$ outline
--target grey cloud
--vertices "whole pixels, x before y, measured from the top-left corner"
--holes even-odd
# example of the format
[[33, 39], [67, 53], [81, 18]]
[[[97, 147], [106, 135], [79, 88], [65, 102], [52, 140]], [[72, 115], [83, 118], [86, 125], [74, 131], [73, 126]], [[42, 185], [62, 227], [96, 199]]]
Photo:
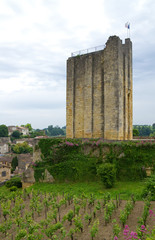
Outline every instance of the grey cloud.
[[56, 81], [63, 79], [65, 80], [65, 71], [66, 63], [61, 60], [61, 55], [59, 58], [58, 54], [54, 51], [49, 51], [41, 45], [15, 45], [11, 46], [7, 45], [4, 45], [0, 47], [0, 51], [2, 54], [0, 60], [0, 74], [1, 78], [3, 77], [7, 78], [8, 77], [15, 77], [19, 75], [17, 74], [24, 72], [28, 72], [33, 75], [39, 80], [37, 81], [49, 81], [50, 83], [51, 79], [52, 79]]
[[1, 112], [2, 112], [6, 109], [22, 110], [25, 109], [25, 110], [32, 109], [52, 109], [50, 110], [55, 109], [65, 108], [65, 94], [63, 90], [61, 91], [54, 88], [52, 89], [54, 90], [47, 92], [49, 91], [42, 91], [44, 90], [36, 91], [37, 90], [31, 91], [16, 91], [15, 93], [11, 94], [10, 93], [7, 97], [4, 95], [0, 96], [0, 102], [2, 102], [4, 103], [2, 107], [1, 105]]
[[[103, 30], [97, 30], [93, 27], [83, 36], [79, 31], [85, 27], [81, 25], [71, 28], [69, 22], [72, 19], [61, 16], [59, 10], [58, 0], [43, 0], [38, 3], [51, 10], [51, 15], [48, 16], [47, 23], [37, 22], [32, 22], [32, 28], [43, 34], [45, 38], [51, 34], [55, 37], [55, 33], [64, 33], [57, 40], [57, 44], [52, 46], [46, 46], [44, 42], [40, 42], [39, 38], [37, 43], [26, 43], [16, 42], [9, 44], [5, 43], [1, 43], [0, 48], [0, 82], [10, 78], [19, 78], [22, 73], [26, 73], [28, 78], [34, 79], [31, 84], [33, 91], [24, 90], [13, 95], [4, 96], [1, 90], [0, 100], [3, 104], [1, 111], [2, 115], [10, 119], [9, 112], [7, 116], [5, 111], [14, 111], [18, 116], [22, 112], [21, 120], [26, 119], [26, 114], [30, 113], [31, 120], [35, 123], [35, 116], [42, 115], [46, 112], [46, 116], [42, 116], [42, 120], [47, 123], [46, 118], [50, 118], [51, 124], [56, 118], [56, 109], [58, 109], [57, 113], [62, 117], [65, 125], [65, 117], [63, 117], [65, 110], [65, 97], [66, 75], [66, 61], [72, 52], [100, 45], [105, 44], [109, 36], [116, 34], [123, 40], [126, 36], [126, 30], [124, 26], [126, 21], [131, 21], [131, 39], [133, 43], [133, 59], [134, 103], [134, 123], [147, 123], [155, 118], [154, 111], [150, 110], [154, 108], [154, 82], [155, 70], [154, 66], [155, 58], [155, 28], [154, 24], [155, 18], [154, 12], [155, 8], [155, 0], [148, 0], [143, 8], [139, 10], [136, 5], [139, 1], [133, 0], [129, 2], [122, 0], [117, 1], [113, 0], [103, 1], [103, 12], [107, 17], [110, 23], [109, 29], [104, 33], [104, 22], [103, 25]], [[27, 15], [20, 1], [8, 1], [10, 7], [19, 15], [23, 12]], [[11, 117], [16, 121], [19, 119], [11, 113]], [[1, 16], [3, 20], [7, 20], [7, 16]], [[23, 86], [30, 84], [23, 81]], [[27, 29], [23, 29], [24, 35]], [[57, 96], [53, 93], [57, 91]], [[26, 33], [29, 34], [29, 28]], [[55, 46], [57, 47], [58, 51], [56, 51]], [[38, 125], [39, 120], [36, 120]], [[53, 113], [53, 119], [51, 116]], [[10, 19], [8, 15], [8, 20]]]

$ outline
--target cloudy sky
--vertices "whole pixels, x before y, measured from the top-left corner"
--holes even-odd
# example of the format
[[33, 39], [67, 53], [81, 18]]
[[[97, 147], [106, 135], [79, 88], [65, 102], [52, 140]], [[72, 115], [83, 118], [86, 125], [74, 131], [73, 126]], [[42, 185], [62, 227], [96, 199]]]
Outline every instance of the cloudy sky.
[[125, 24], [128, 20], [131, 25], [130, 37], [133, 43], [133, 65], [134, 97], [133, 101], [134, 111], [134, 124], [151, 124], [155, 122], [155, 1], [153, 0], [81, 0], [0, 0], [0, 124], [13, 125], [18, 125], [31, 123], [33, 128], [44, 128], [50, 125], [58, 125], [62, 127], [66, 124], [66, 61], [72, 52], [87, 48], [105, 44], [109, 36], [113, 35], [117, 35], [124, 41], [127, 36]]

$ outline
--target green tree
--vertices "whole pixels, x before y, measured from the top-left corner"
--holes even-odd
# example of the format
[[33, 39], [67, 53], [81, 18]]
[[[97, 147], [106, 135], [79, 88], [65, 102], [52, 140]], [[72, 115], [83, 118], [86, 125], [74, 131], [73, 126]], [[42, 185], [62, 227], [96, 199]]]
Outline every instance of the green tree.
[[150, 136], [151, 133], [153, 133], [153, 127], [150, 125], [134, 125], [133, 128], [138, 130], [139, 132], [139, 136]]
[[20, 138], [21, 134], [17, 129], [16, 131], [14, 131], [11, 135], [12, 137], [16, 139]]
[[18, 154], [25, 153], [32, 153], [33, 149], [33, 148], [29, 146], [27, 142], [22, 142], [24, 143], [17, 143], [17, 144], [12, 146], [12, 150], [13, 152]]
[[45, 136], [45, 130], [35, 129], [36, 130], [32, 129], [34, 130], [30, 133], [30, 137], [34, 138], [38, 136]]
[[5, 125], [0, 125], [0, 137], [8, 137], [8, 127]]
[[150, 137], [155, 137], [155, 130], [154, 132], [150, 134]]
[[13, 158], [11, 164], [12, 170], [11, 168], [12, 173], [16, 168], [18, 165], [18, 160], [17, 156]]
[[46, 133], [48, 136], [52, 136], [65, 135], [64, 131], [58, 126], [53, 127], [53, 125], [52, 125], [48, 126], [48, 128], [46, 129]]
[[133, 129], [133, 136], [139, 136], [139, 132], [138, 129]]
[[33, 129], [30, 123], [25, 124], [27, 125], [21, 125], [21, 127], [25, 127], [29, 129], [29, 131], [33, 131], [31, 130]]
[[28, 131], [32, 131], [32, 127], [30, 123], [28, 123], [24, 126], [30, 130]]

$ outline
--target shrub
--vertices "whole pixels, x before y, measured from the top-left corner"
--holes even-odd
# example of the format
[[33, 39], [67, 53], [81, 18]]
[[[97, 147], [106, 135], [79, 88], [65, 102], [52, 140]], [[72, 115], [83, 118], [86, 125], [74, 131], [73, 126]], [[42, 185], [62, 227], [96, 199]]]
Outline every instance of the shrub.
[[10, 186], [10, 191], [12, 192], [17, 191], [17, 187], [16, 186], [12, 186], [11, 188]]
[[13, 138], [18, 139], [20, 138], [21, 134], [17, 129], [16, 131], [14, 131], [11, 135]]
[[97, 171], [97, 175], [99, 175], [101, 179], [101, 181], [102, 181], [106, 188], [109, 188], [113, 187], [116, 177], [116, 170], [114, 164], [106, 163], [105, 164], [101, 164], [98, 168]]
[[33, 148], [29, 146], [27, 142], [22, 142], [24, 143], [17, 143], [17, 144], [12, 146], [12, 151], [17, 154], [28, 153], [32, 153], [33, 152]]
[[142, 197], [147, 197], [149, 195], [154, 202], [155, 198], [155, 174], [151, 176], [146, 180], [144, 189], [142, 195]]
[[5, 185], [7, 188], [10, 188], [14, 186], [18, 188], [21, 188], [22, 187], [22, 183], [20, 178], [18, 177], [14, 177], [16, 178], [13, 178], [6, 182]]

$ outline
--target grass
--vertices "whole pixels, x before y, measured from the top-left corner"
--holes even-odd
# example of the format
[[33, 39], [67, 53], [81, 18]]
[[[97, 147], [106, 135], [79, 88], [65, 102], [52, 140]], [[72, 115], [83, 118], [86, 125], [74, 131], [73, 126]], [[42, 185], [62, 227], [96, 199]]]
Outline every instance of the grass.
[[[9, 196], [13, 193], [11, 192], [10, 192], [9, 188], [8, 188], [4, 185], [5, 186], [1, 186], [0, 189], [0, 201], [2, 196], [3, 199], [3, 197], [8, 198], [9, 198]], [[17, 196], [20, 191], [21, 193], [21, 188], [19, 188], [16, 192]]]
[[105, 189], [105, 188], [101, 182], [87, 182], [67, 183], [51, 183], [53, 184], [47, 183], [35, 183], [31, 188], [45, 192], [52, 192], [59, 193], [60, 195], [64, 193], [71, 193], [75, 195], [80, 195], [83, 193], [86, 195], [90, 195], [92, 192], [96, 197], [97, 198], [102, 198], [103, 194], [108, 192], [110, 193], [112, 198], [115, 198], [120, 192], [120, 196], [122, 200], [127, 200], [130, 198], [131, 194], [134, 194], [137, 198], [137, 200], [141, 200], [141, 194], [143, 189], [144, 183], [143, 181], [139, 182], [117, 182], [113, 188], [109, 189]]
[[[47, 192], [52, 192], [62, 195], [60, 194], [67, 193], [71, 193], [75, 195], [79, 196], [84, 193], [87, 196], [93, 193], [98, 199], [102, 198], [104, 193], [110, 193], [112, 198], [113, 198], [114, 200], [119, 193], [122, 200], [128, 200], [133, 193], [136, 196], [137, 200], [142, 200], [141, 195], [144, 185], [144, 181], [129, 182], [116, 182], [114, 187], [110, 189], [106, 189], [101, 182], [97, 182], [95, 181], [93, 182], [89, 182], [59, 183], [36, 183], [28, 189], [40, 190], [38, 191]], [[0, 188], [0, 197], [1, 199], [1, 195], [8, 197], [11, 193], [10, 191], [7, 187], [3, 186], [1, 187]], [[17, 190], [20, 191], [21, 189]]]

